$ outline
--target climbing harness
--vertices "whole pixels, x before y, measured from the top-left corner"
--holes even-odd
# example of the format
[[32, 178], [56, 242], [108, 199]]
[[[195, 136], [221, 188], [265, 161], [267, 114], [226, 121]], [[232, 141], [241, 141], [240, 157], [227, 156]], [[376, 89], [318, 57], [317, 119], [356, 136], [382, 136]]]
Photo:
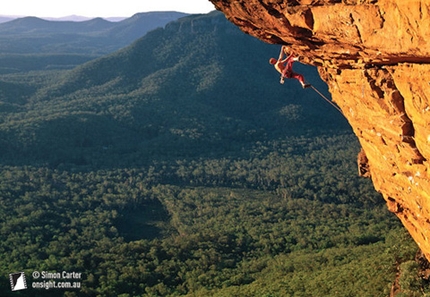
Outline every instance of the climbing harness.
[[318, 94], [327, 102], [330, 104], [336, 109], [343, 115], [343, 113], [341, 109], [325, 96], [317, 89], [312, 85], [309, 86]]

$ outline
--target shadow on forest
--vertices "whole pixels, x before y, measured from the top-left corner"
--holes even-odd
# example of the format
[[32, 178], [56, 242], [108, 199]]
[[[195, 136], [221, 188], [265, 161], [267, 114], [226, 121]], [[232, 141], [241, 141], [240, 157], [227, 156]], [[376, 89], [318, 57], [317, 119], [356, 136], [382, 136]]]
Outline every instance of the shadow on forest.
[[169, 221], [169, 214], [159, 200], [155, 199], [151, 199], [146, 201], [140, 205], [133, 207], [126, 208], [120, 212], [120, 216], [116, 222], [116, 227], [120, 236], [122, 236], [126, 242], [144, 239], [150, 240], [163, 237], [164, 234]]

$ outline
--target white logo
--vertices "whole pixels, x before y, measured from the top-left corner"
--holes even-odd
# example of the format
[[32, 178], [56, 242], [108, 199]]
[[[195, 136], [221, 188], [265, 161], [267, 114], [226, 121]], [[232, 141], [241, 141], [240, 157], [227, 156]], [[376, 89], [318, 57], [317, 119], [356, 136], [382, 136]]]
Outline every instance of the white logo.
[[24, 272], [16, 272], [18, 273], [13, 273], [9, 274], [10, 282], [11, 286], [11, 290], [14, 291], [22, 290], [27, 289], [26, 279], [25, 276]]

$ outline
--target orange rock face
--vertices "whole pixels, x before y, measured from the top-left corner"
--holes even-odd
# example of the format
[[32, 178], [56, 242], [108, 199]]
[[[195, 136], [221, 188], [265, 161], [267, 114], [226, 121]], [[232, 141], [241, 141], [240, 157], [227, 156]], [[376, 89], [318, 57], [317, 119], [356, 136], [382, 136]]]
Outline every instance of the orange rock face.
[[[399, 217], [426, 256], [430, 261], [430, 178], [429, 174], [430, 146], [430, 0], [222, 0], [211, 0], [218, 9], [224, 12], [227, 18], [247, 33], [269, 43], [289, 45], [304, 63], [317, 66], [321, 76], [328, 84], [333, 100], [340, 106], [358, 138], [363, 149], [359, 158], [359, 164], [366, 176], [371, 176], [376, 190], [382, 193], [389, 209]], [[364, 159], [369, 164], [362, 164]]]

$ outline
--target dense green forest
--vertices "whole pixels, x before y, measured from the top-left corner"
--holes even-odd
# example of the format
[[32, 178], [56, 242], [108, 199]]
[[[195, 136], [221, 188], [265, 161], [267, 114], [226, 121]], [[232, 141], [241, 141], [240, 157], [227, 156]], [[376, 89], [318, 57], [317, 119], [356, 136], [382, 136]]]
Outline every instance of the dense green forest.
[[[0, 287], [3, 296], [266, 296], [389, 296], [392, 287], [400, 287], [395, 296], [423, 296], [429, 291], [428, 283], [421, 275], [416, 246], [394, 215], [389, 213], [382, 198], [375, 191], [370, 180], [358, 178], [355, 161], [360, 146], [343, 116], [309, 89], [303, 90], [295, 80], [279, 85], [278, 76], [267, 62], [269, 56], [277, 56], [279, 47], [262, 43], [240, 32], [218, 12], [212, 14], [187, 17], [150, 32], [124, 49], [68, 70], [55, 69], [4, 74], [0, 76]], [[62, 272], [71, 271], [82, 273], [80, 289], [34, 289], [32, 271]], [[25, 271], [29, 289], [11, 293], [8, 273]], [[327, 92], [315, 69], [297, 65], [308, 81], [323, 92]], [[36, 64], [40, 56], [27, 57]]]

